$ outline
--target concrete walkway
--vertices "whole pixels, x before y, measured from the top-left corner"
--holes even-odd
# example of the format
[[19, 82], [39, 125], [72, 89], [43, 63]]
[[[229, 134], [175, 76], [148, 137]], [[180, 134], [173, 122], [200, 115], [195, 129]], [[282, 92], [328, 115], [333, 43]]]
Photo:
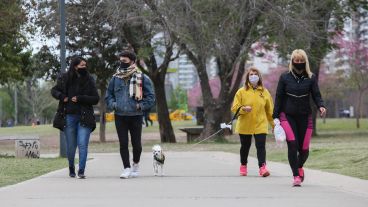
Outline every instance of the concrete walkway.
[[291, 187], [291, 173], [288, 165], [268, 162], [271, 176], [266, 178], [259, 178], [256, 160], [250, 158], [249, 169], [249, 174], [246, 178], [238, 176], [238, 155], [229, 153], [217, 152], [166, 152], [167, 160], [165, 164], [166, 177], [152, 177], [152, 159], [150, 153], [143, 153], [141, 163], [141, 177], [126, 180], [119, 179], [122, 163], [118, 154], [92, 154], [93, 159], [87, 163], [86, 180], [67, 178], [67, 169], [60, 170], [16, 185], [0, 188], [0, 207], [18, 206], [57, 207], [87, 206], [91, 207], [116, 206], [134, 206], [138, 207], [149, 206], [169, 207], [190, 206], [239, 206], [276, 207], [321, 206], [368, 207], [368, 181], [353, 178], [329, 173], [306, 169], [306, 179], [301, 188]]

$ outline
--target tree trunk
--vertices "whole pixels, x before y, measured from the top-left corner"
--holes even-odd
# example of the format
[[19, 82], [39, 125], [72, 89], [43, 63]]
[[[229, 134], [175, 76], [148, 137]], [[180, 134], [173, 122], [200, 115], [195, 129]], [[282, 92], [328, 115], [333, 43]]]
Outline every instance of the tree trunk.
[[106, 85], [104, 84], [100, 84], [100, 93], [101, 91], [99, 104], [100, 118], [100, 133], [99, 131], [100, 142], [106, 142], [106, 120], [105, 116], [106, 112], [106, 105], [105, 101], [106, 89]]
[[[318, 136], [317, 129], [317, 116], [319, 109], [318, 110], [312, 98], [310, 99], [310, 103], [312, 110], [313, 127], [312, 136]], [[316, 77], [317, 81], [319, 80], [320, 62], [318, 61], [312, 61], [314, 60], [310, 61], [310, 68], [315, 70], [312, 71]]]
[[361, 110], [361, 105], [363, 92], [360, 89], [359, 91], [358, 101], [357, 105], [356, 120], [356, 127], [359, 128], [360, 128], [360, 124]]
[[[245, 60], [241, 60], [238, 66], [235, 60], [228, 64], [223, 64], [219, 66], [225, 70], [227, 65], [231, 65], [231, 69], [239, 68], [233, 72], [229, 72], [226, 77], [220, 77], [221, 83], [221, 89], [219, 97], [214, 100], [211, 90], [208, 77], [206, 70], [206, 60], [203, 56], [199, 55], [197, 57], [190, 51], [186, 49], [186, 54], [195, 66], [200, 80], [201, 89], [203, 101], [204, 113], [204, 129], [200, 137], [204, 139], [212, 135], [217, 132], [220, 128], [220, 124], [224, 122], [228, 123], [231, 119], [230, 105], [235, 94], [238, 88], [244, 72], [244, 68]], [[218, 136], [224, 136], [223, 131]], [[232, 85], [233, 77], [236, 77], [234, 82]]]
[[32, 88], [32, 81], [29, 77], [26, 81], [27, 92], [28, 97], [26, 98], [28, 98], [28, 102], [31, 106], [32, 110], [32, 113], [31, 118], [32, 116], [31, 124], [35, 123], [36, 119], [35, 101], [33, 99], [35, 98]]
[[169, 116], [168, 106], [167, 104], [165, 90], [165, 81], [160, 78], [159, 79], [157, 75], [157, 78], [152, 78], [153, 83], [154, 81], [156, 100], [157, 110], [159, 126], [161, 142], [164, 143], [176, 143], [176, 139], [172, 125]]
[[339, 116], [338, 103], [338, 101], [336, 100], [334, 101], [335, 107], [335, 118], [338, 118]]
[[[209, 106], [210, 107], [205, 107], [204, 110], [204, 117], [207, 117], [204, 121], [204, 130], [201, 135], [201, 138], [204, 139], [212, 135], [220, 130], [220, 125], [222, 122], [229, 123], [231, 119], [230, 117], [225, 115], [227, 114], [231, 114], [229, 104], [224, 104], [222, 105], [214, 103]], [[229, 134], [229, 131], [226, 129], [217, 134], [215, 137], [220, 138], [224, 138], [224, 134]]]
[[[310, 42], [310, 46], [309, 57], [310, 67], [312, 71], [316, 76], [317, 82], [319, 79], [320, 65], [328, 51], [328, 46], [327, 48], [329, 36], [328, 27], [326, 27], [330, 21], [330, 19], [332, 11], [331, 9], [326, 7], [327, 8], [322, 9], [317, 12], [317, 14], [320, 18], [320, 21], [316, 24], [316, 28], [320, 31], [324, 31], [322, 33], [317, 36], [313, 37], [311, 41]], [[317, 119], [316, 121], [318, 111], [320, 110], [315, 107], [312, 107], [313, 129], [312, 137], [313, 136], [317, 136]], [[322, 93], [322, 97], [323, 99], [323, 95]]]

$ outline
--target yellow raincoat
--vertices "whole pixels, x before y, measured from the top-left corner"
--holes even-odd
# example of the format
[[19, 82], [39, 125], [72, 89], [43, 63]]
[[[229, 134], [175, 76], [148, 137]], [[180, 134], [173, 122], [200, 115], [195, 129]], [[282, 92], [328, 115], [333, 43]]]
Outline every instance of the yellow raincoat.
[[240, 106], [251, 106], [252, 108], [251, 112], [247, 112], [240, 109], [235, 131], [240, 134], [245, 134], [249, 135], [258, 134], [268, 134], [268, 124], [274, 126], [272, 115], [273, 111], [273, 103], [272, 98], [269, 92], [266, 88], [260, 87], [253, 89], [251, 86], [247, 91], [245, 87], [241, 87], [237, 92], [234, 98], [233, 104], [231, 110], [234, 114]]

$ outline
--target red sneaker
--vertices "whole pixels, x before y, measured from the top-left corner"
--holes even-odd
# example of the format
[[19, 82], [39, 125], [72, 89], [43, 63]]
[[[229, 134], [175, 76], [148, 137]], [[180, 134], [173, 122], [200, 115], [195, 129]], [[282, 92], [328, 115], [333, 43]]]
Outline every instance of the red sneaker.
[[263, 177], [266, 177], [270, 175], [270, 174], [266, 167], [266, 164], [263, 164], [262, 167], [259, 168], [259, 175]]
[[303, 168], [299, 168], [298, 171], [299, 171], [299, 175], [301, 179], [301, 182], [305, 181], [304, 180], [305, 174], [304, 173], [304, 169]]
[[301, 181], [302, 183], [300, 176], [294, 176], [293, 186], [296, 187], [300, 187], [301, 185]]
[[247, 166], [245, 165], [241, 165], [240, 168], [240, 175], [243, 176], [247, 176]]

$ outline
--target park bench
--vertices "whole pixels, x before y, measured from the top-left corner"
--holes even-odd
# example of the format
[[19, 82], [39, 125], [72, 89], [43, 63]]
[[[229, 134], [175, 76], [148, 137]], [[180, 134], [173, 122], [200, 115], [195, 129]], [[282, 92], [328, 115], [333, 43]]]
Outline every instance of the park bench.
[[3, 138], [5, 137], [0, 137], [0, 141], [15, 141], [15, 157], [18, 158], [40, 158], [40, 141], [38, 137], [22, 137], [24, 138], [18, 137], [9, 137]]
[[180, 128], [181, 131], [186, 132], [187, 138], [187, 143], [193, 142], [194, 140], [198, 138], [203, 130], [203, 126], [197, 126], [199, 127], [194, 127]]

